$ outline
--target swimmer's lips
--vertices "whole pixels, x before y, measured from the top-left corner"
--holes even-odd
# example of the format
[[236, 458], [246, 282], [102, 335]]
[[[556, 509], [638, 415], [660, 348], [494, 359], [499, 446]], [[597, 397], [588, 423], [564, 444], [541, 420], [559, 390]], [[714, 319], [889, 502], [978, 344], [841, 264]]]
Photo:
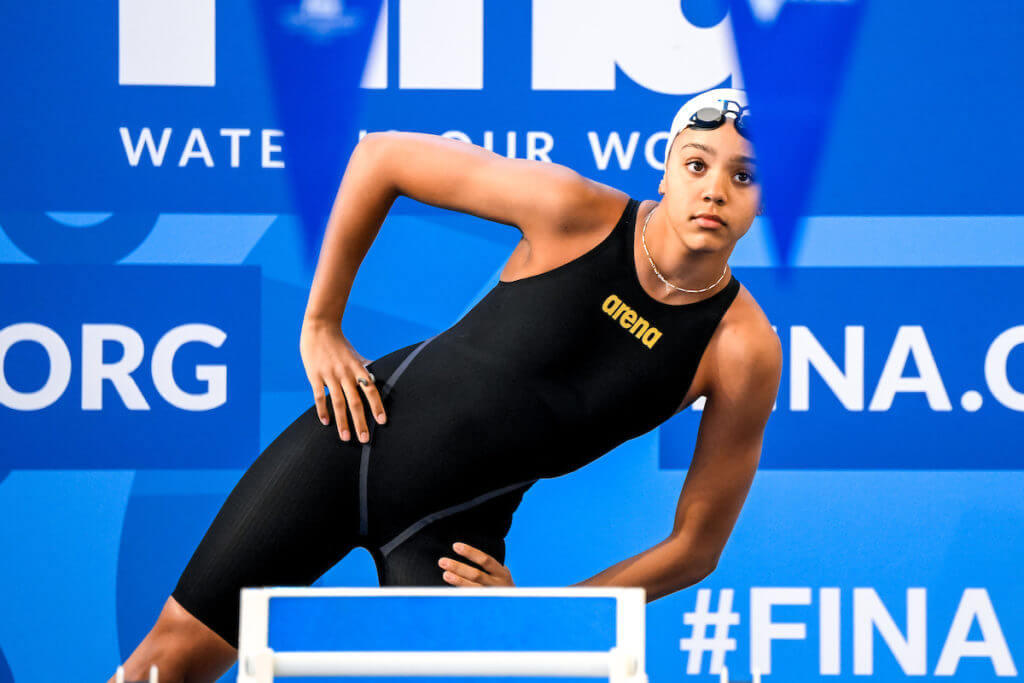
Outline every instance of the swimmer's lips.
[[707, 213], [698, 215], [694, 218], [702, 227], [723, 227], [724, 223], [720, 218], [713, 214], [708, 214]]

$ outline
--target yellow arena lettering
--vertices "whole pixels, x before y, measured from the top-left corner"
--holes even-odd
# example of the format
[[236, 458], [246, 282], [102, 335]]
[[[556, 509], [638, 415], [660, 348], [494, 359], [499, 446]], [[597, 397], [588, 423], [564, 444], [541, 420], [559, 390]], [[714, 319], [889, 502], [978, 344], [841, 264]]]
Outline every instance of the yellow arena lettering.
[[661, 331], [654, 327], [634, 309], [630, 307], [616, 295], [610, 294], [603, 302], [601, 307], [604, 312], [619, 323], [620, 327], [627, 330], [636, 338], [648, 348], [652, 348], [662, 335]]
[[644, 335], [642, 340], [643, 344], [649, 348], [652, 348], [653, 346], [661, 336], [662, 333], [656, 328], [650, 328], [646, 334]]

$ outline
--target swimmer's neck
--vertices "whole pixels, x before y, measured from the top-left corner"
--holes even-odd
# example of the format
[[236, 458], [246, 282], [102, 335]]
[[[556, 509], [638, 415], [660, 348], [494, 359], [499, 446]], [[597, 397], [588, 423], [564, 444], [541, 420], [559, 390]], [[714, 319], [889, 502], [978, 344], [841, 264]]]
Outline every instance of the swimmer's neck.
[[[661, 275], [674, 285], [688, 289], [701, 289], [715, 283], [722, 275], [735, 244], [731, 242], [724, 246], [713, 244], [719, 241], [714, 234], [702, 235], [693, 232], [693, 239], [687, 240], [682, 238], [669, 222], [666, 214], [659, 209], [650, 217], [645, 234], [647, 249]], [[728, 280], [728, 276], [722, 278], [714, 288], [699, 294], [682, 293], [666, 286], [653, 271], [642, 243], [640, 233], [649, 211], [637, 215], [637, 232], [635, 248], [637, 260], [643, 267], [638, 269], [643, 283], [649, 286], [649, 291], [673, 292], [685, 297], [700, 299], [725, 286]]]

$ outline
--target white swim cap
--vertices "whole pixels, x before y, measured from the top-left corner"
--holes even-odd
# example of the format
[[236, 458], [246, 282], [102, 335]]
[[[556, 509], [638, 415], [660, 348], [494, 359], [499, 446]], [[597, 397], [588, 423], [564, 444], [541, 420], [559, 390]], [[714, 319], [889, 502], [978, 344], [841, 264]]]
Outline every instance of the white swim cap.
[[706, 107], [711, 107], [733, 113], [734, 119], [740, 112], [748, 107], [747, 95], [745, 90], [733, 88], [719, 88], [706, 91], [691, 98], [682, 105], [673, 119], [665, 152], [665, 161], [666, 165], [672, 145], [677, 135], [685, 128], [691, 124], [691, 117], [699, 110]]

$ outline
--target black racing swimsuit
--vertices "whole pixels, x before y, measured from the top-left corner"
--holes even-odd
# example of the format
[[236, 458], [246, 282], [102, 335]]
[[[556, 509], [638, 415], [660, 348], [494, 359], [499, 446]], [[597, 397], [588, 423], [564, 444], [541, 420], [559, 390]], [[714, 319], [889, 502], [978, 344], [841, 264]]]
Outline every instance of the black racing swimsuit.
[[640, 285], [633, 256], [638, 200], [630, 198], [617, 224], [601, 243], [576, 259], [539, 275], [499, 283], [453, 326], [435, 336], [388, 353], [368, 364], [383, 398], [389, 421], [381, 426], [369, 417], [370, 442], [340, 441], [330, 400], [331, 422], [324, 427], [312, 405], [266, 448], [232, 490], [171, 593], [187, 610], [237, 648], [239, 591], [242, 586], [310, 585], [354, 547], [366, 547], [374, 557], [381, 585], [445, 585], [437, 562], [457, 540], [472, 544], [504, 562], [504, 540], [524, 491], [538, 479], [559, 476], [582, 467], [623, 442], [646, 433], [674, 414], [688, 391], [705, 348], [740, 286], [735, 276], [714, 295], [687, 305], [669, 305], [651, 298]]

